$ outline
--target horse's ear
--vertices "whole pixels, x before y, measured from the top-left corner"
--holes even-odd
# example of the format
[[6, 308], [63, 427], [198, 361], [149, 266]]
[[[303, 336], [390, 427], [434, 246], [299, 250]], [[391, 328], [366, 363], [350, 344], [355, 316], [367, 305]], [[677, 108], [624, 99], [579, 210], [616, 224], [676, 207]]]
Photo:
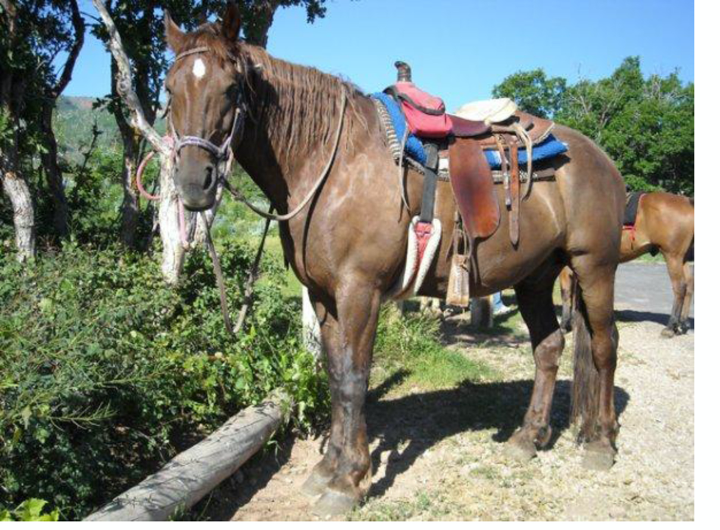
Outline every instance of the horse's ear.
[[182, 45], [185, 35], [178, 25], [171, 18], [169, 11], [165, 10], [165, 15], [164, 20], [165, 24], [166, 40], [169, 47], [176, 55], [182, 47]]
[[224, 37], [231, 41], [236, 41], [238, 38], [239, 32], [241, 25], [241, 14], [236, 2], [229, 2], [225, 13], [223, 17], [222, 28], [222, 32]]

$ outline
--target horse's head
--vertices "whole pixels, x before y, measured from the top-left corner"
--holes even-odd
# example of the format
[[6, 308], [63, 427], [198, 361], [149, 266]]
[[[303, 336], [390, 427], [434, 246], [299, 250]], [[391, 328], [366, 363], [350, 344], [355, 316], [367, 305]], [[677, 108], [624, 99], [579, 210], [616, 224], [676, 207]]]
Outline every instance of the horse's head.
[[204, 25], [193, 33], [185, 34], [166, 13], [165, 21], [167, 41], [176, 58], [166, 77], [166, 86], [169, 98], [168, 129], [173, 136], [175, 164], [174, 179], [180, 198], [187, 209], [197, 211], [213, 207], [217, 189], [232, 156], [231, 145], [238, 140], [242, 132], [244, 117], [242, 69], [237, 56], [240, 13], [236, 5], [230, 4], [222, 21]]

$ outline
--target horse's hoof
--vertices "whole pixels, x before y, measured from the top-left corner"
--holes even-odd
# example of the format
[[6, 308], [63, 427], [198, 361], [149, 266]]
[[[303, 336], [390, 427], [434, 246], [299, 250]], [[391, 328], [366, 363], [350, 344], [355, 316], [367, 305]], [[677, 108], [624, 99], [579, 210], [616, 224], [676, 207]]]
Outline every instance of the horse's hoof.
[[586, 447], [582, 464], [584, 468], [596, 471], [607, 471], [611, 469], [615, 461], [615, 452], [612, 448], [604, 446], [596, 446], [590, 445]]
[[671, 338], [675, 337], [676, 334], [674, 329], [665, 327], [661, 332], [661, 336], [664, 338]]
[[333, 477], [325, 477], [316, 472], [312, 472], [300, 488], [301, 493], [308, 497], [314, 498], [323, 494], [327, 491], [327, 487], [332, 478]]
[[532, 460], [537, 455], [537, 451], [534, 443], [530, 442], [525, 439], [517, 439], [511, 438], [506, 445], [504, 452], [507, 457], [521, 464], [525, 464]]
[[313, 514], [322, 518], [338, 517], [346, 514], [352, 510], [359, 502], [355, 497], [330, 489], [323, 494], [317, 502], [313, 505], [312, 510]]

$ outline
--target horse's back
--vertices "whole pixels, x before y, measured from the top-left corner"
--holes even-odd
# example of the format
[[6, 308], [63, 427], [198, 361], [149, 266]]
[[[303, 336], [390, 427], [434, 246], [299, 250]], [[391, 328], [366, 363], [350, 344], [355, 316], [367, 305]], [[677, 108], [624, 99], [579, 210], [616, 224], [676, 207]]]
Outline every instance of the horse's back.
[[694, 237], [694, 199], [666, 192], [651, 192], [642, 197], [638, 219], [638, 230], [643, 230], [651, 242], [665, 252], [673, 252], [684, 253], [692, 244]]

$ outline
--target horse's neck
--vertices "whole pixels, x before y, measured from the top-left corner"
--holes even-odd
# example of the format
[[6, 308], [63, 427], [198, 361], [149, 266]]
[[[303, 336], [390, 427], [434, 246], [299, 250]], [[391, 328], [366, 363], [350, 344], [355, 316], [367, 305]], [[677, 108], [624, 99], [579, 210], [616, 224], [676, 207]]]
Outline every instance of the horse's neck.
[[[244, 133], [239, 150], [238, 160], [254, 181], [268, 197], [274, 206], [281, 210], [290, 208], [301, 200], [306, 191], [311, 187], [321, 169], [332, 154], [330, 145], [339, 125], [340, 113], [339, 95], [328, 94], [323, 101], [339, 101], [333, 109], [322, 108], [321, 98], [297, 97], [287, 83], [281, 88], [274, 87], [271, 81], [263, 80], [267, 85], [262, 87], [266, 92], [275, 95], [272, 102], [260, 101], [250, 105]], [[327, 116], [326, 129], [322, 134], [317, 134], [317, 127], [308, 127], [307, 120], [319, 115]], [[297, 109], [298, 101], [302, 101], [303, 109]]]

